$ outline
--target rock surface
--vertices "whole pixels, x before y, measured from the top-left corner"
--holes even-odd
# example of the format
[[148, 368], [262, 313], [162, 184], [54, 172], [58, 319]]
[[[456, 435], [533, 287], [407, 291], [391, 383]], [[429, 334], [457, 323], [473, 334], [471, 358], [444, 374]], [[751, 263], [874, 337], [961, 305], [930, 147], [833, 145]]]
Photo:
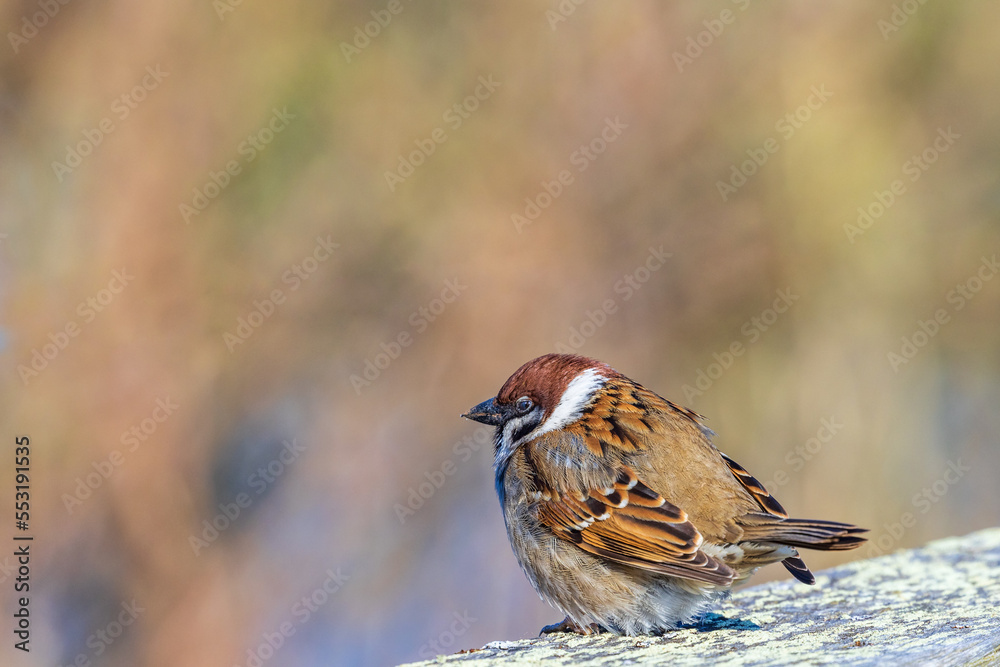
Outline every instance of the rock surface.
[[473, 667], [499, 665], [731, 665], [764, 666], [801, 664], [820, 665], [1000, 665], [1000, 527], [963, 536], [935, 541], [924, 547], [857, 562], [817, 573], [815, 586], [807, 587], [792, 581], [775, 582], [736, 591], [732, 599], [720, 605], [700, 623], [656, 637], [618, 637], [605, 634], [587, 637], [566, 634], [516, 641], [498, 641], [481, 648], [416, 664]]

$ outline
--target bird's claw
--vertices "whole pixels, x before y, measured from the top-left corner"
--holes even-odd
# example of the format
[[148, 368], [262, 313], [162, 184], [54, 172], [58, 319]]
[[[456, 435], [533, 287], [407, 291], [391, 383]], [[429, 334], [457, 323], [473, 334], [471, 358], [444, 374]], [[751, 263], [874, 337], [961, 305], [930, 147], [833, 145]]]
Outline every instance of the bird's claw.
[[545, 626], [540, 631], [539, 636], [547, 634], [563, 632], [569, 632], [581, 635], [586, 635], [597, 634], [606, 631], [603, 627], [595, 623], [590, 624], [585, 626], [581, 626], [574, 622], [567, 616], [564, 620], [558, 623]]

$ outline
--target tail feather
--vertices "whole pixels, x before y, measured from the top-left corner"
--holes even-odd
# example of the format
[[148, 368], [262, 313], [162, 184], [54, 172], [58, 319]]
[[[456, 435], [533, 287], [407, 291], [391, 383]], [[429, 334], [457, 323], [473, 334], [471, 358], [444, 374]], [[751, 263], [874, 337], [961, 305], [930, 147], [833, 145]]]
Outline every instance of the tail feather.
[[[742, 540], [779, 544], [793, 547], [820, 550], [844, 550], [856, 548], [867, 540], [859, 535], [868, 530], [851, 524], [819, 520], [789, 519], [761, 513], [753, 513], [742, 518], [743, 533]], [[803, 560], [796, 555], [783, 559], [782, 564], [797, 580], [810, 585], [815, 583], [815, 578]]]
[[812, 573], [801, 558], [796, 556], [786, 558], [782, 561], [782, 565], [798, 580], [806, 584], [811, 585], [815, 583], [815, 578]]
[[856, 548], [867, 540], [859, 535], [868, 530], [851, 524], [830, 521], [798, 519], [788, 519], [760, 514], [748, 516], [749, 521], [743, 525], [744, 534], [742, 539], [756, 541], [769, 542], [801, 548], [820, 550], [844, 550]]

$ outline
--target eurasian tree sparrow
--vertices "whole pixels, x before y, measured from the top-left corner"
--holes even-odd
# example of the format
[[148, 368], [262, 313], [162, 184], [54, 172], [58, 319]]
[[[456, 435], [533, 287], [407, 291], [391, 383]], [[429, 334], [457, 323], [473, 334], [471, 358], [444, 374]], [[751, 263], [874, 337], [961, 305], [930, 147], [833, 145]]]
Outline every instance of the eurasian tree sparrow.
[[817, 520], [791, 519], [760, 482], [711, 443], [713, 432], [702, 424], [700, 415], [667, 400], [600, 362], [577, 355], [549, 354], [526, 363], [505, 382], [496, 396], [474, 407], [464, 417], [495, 427], [495, 480], [508, 536], [518, 562], [540, 597], [567, 615], [564, 622], [543, 628], [543, 632], [569, 630], [585, 634], [602, 629], [626, 635], [657, 633], [694, 618], [763, 565], [780, 561], [798, 580], [811, 585], [815, 580], [796, 549], [843, 550], [860, 546], [864, 529], [849, 524]]

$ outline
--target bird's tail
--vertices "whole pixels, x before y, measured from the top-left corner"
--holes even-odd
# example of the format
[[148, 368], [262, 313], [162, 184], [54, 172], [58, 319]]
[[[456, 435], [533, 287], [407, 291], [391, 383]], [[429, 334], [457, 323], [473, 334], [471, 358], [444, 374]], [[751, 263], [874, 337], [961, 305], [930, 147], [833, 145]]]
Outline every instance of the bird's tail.
[[[859, 535], [868, 530], [851, 524], [829, 521], [781, 518], [768, 514], [756, 514], [744, 519], [742, 540], [765, 542], [800, 548], [820, 550], [845, 550], [857, 548], [867, 539]], [[802, 559], [797, 556], [791, 556], [781, 562], [795, 578], [807, 584], [815, 584], [815, 578]]]
[[765, 515], [767, 520], [760, 523], [743, 524], [743, 540], [769, 542], [801, 548], [820, 550], [846, 550], [856, 548], [867, 540], [859, 535], [868, 530], [851, 524], [830, 521], [783, 518]]

